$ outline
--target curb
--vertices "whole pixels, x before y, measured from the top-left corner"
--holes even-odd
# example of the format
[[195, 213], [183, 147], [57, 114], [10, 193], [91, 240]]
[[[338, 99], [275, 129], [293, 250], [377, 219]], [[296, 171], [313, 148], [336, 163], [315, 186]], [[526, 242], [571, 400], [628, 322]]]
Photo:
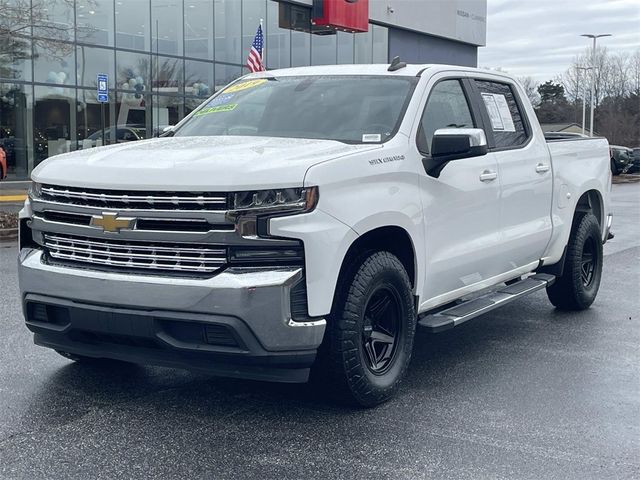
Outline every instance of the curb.
[[620, 174], [622, 175], [613, 176], [612, 181], [613, 184], [619, 184], [636, 183], [640, 182], [640, 175], [634, 174]]
[[0, 229], [0, 242], [9, 242], [15, 240], [17, 240], [18, 236], [18, 229], [16, 228], [10, 228], [8, 229]]

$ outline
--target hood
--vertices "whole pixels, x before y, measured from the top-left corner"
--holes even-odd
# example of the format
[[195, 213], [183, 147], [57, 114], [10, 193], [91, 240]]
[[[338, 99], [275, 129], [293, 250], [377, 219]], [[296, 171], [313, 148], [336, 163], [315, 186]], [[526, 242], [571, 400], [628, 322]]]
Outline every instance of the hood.
[[52, 157], [40, 164], [32, 173], [32, 179], [40, 183], [74, 187], [141, 190], [226, 191], [301, 186], [308, 168], [320, 162], [360, 152], [377, 149], [380, 145], [350, 145], [330, 140], [324, 140], [235, 136], [211, 136], [207, 137], [172, 137], [147, 140], [77, 151]]

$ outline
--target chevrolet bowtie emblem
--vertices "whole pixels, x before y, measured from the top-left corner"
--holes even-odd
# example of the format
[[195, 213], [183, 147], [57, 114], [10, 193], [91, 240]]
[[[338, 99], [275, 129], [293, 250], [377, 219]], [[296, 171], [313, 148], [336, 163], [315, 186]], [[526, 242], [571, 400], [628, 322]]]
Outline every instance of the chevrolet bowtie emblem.
[[130, 217], [118, 217], [118, 214], [114, 213], [104, 213], [101, 215], [95, 215], [91, 217], [90, 225], [96, 227], [101, 227], [106, 232], [117, 232], [123, 229], [131, 229], [135, 226], [136, 218]]

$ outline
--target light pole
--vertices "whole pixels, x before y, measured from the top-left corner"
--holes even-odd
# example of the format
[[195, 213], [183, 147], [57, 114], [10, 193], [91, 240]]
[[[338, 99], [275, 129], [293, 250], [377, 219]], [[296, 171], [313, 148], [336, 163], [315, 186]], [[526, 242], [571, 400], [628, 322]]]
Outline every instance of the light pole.
[[[586, 101], [586, 88], [584, 88], [582, 106], [582, 121], [581, 125], [582, 129], [582, 135], [584, 135], [585, 131], [585, 113], [586, 107], [585, 109]], [[587, 67], [577, 66], [576, 68], [578, 72], [578, 77], [577, 86], [578, 94], [580, 94], [580, 90], [579, 86], [580, 80], [580, 71], [585, 71], [590, 70], [593, 68], [591, 67]]]
[[612, 36], [611, 34], [582, 34], [581, 36], [594, 39], [593, 40], [592, 62], [591, 69], [592, 67], [591, 78], [591, 93], [590, 97], [591, 102], [590, 119], [590, 137], [594, 136], [593, 135], [594, 115], [595, 102], [594, 101], [595, 79], [596, 68], [595, 64], [596, 56], [596, 42], [597, 38], [603, 37]]

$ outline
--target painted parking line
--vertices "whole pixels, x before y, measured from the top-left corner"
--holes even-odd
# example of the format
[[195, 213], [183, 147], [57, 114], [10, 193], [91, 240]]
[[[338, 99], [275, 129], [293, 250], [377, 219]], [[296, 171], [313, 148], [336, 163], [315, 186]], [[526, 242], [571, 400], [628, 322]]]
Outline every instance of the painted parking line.
[[0, 196], [0, 203], [3, 202], [7, 203], [10, 202], [17, 202], [24, 201], [27, 197], [27, 195], [23, 194], [21, 195], [14, 195]]

